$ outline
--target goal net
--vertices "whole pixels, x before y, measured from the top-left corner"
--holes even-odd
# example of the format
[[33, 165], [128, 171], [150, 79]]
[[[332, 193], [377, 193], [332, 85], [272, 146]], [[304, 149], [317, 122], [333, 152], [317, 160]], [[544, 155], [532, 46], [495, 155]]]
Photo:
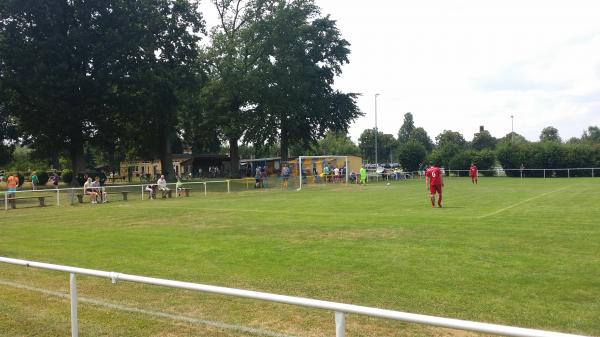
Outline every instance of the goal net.
[[310, 182], [315, 183], [348, 183], [351, 170], [348, 156], [327, 155], [323, 156], [299, 156], [297, 165], [299, 184], [299, 191], [302, 187]]

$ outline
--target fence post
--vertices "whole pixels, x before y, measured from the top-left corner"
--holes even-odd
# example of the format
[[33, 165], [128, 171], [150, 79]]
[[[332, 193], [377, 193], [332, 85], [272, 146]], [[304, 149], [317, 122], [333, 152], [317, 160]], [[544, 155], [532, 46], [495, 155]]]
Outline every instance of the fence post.
[[543, 170], [544, 178], [545, 180], [546, 177], [546, 169]]
[[78, 337], [78, 329], [77, 306], [77, 297], [76, 276], [73, 272], [70, 275], [70, 279], [71, 311], [71, 337]]
[[567, 169], [568, 173], [568, 178], [570, 178], [570, 169]]
[[230, 193], [230, 180], [227, 180], [227, 193]]
[[57, 207], [60, 207], [60, 191], [57, 187], [56, 191], [57, 195]]
[[144, 200], [144, 186], [145, 185], [141, 184], [141, 200]]
[[594, 168], [592, 168], [592, 177], [594, 177]]
[[5, 204], [5, 211], [8, 211], [8, 194], [5, 190], [4, 194]]
[[206, 197], [207, 195], [207, 183], [206, 182], [202, 183], [204, 184], [204, 193]]
[[335, 312], [336, 333], [336, 337], [345, 337], [345, 320], [344, 313], [340, 312]]

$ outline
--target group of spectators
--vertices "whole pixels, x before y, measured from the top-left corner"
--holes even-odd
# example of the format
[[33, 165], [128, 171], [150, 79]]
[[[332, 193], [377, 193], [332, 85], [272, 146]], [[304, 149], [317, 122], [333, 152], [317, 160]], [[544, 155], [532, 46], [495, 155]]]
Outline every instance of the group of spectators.
[[[156, 198], [157, 192], [160, 192], [162, 198], [167, 198], [165, 197], [170, 196], [171, 190], [168, 186], [164, 175], [160, 175], [160, 176], [155, 184], [150, 184], [146, 186], [145, 190], [148, 194], [148, 199], [152, 200]], [[175, 187], [176, 192], [179, 196], [184, 189], [183, 184], [180, 177], [177, 177], [177, 181]]]
[[91, 204], [106, 203], [107, 201], [107, 193], [102, 185], [101, 186], [100, 177], [96, 176], [93, 181], [91, 177], [88, 176], [83, 185], [84, 194], [89, 196]]
[[[10, 174], [6, 177], [7, 189], [8, 194], [9, 192], [9, 197], [15, 197], [17, 190], [23, 183], [20, 179], [18, 174]], [[31, 190], [37, 190], [40, 185], [40, 180], [36, 172], [37, 171], [33, 171], [30, 178], [31, 182]], [[60, 180], [60, 178], [57, 173], [52, 173], [49, 179], [54, 188], [58, 189], [58, 185]], [[3, 175], [0, 181], [5, 180]]]

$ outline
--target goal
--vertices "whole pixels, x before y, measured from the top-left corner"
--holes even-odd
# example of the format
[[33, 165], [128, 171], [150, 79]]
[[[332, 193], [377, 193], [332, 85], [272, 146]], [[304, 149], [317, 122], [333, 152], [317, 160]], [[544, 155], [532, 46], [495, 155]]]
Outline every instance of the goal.
[[321, 156], [298, 156], [298, 166], [299, 186], [298, 190], [301, 190], [304, 184], [303, 179], [314, 174], [314, 172], [323, 173], [322, 168], [326, 165], [332, 164], [337, 167], [341, 167], [342, 164], [345, 169], [344, 182], [347, 185], [349, 177], [349, 167], [348, 156], [328, 155]]

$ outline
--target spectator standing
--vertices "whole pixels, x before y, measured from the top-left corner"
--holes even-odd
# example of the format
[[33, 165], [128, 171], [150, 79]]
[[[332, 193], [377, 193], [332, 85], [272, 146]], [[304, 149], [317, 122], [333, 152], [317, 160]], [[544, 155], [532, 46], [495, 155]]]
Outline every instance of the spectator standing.
[[7, 181], [7, 187], [8, 197], [11, 198], [15, 198], [18, 185], [19, 185], [19, 179], [17, 175], [12, 175], [12, 174], [8, 176]]
[[32, 190], [37, 190], [37, 186], [39, 185], [39, 179], [36, 172], [34, 171], [33, 170], [31, 177]]
[[59, 187], [59, 183], [60, 179], [57, 173], [55, 172], [53, 175], [53, 185], [55, 189], [58, 189]]

